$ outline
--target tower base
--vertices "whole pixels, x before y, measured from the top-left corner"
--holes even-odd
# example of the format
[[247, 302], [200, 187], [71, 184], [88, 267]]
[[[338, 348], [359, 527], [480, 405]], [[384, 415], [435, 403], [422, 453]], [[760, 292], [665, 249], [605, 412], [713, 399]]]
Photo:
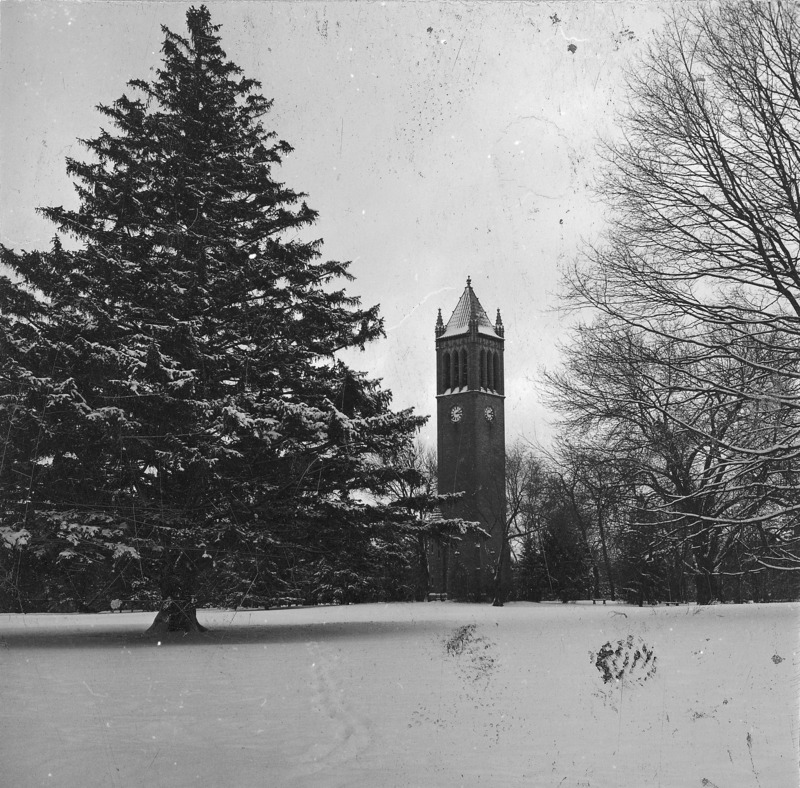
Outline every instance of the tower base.
[[465, 602], [488, 602], [506, 599], [510, 586], [508, 578], [509, 556], [504, 559], [499, 590], [496, 586], [497, 551], [490, 541], [465, 538], [457, 543], [448, 545], [435, 545], [429, 550], [430, 583], [429, 598], [446, 599]]

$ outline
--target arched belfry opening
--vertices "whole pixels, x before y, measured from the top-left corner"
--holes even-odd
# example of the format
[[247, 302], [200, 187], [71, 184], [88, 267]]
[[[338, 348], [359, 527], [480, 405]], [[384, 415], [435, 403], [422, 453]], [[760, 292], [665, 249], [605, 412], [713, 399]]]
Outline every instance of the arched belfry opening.
[[[495, 580], [498, 562], [508, 575], [508, 551], [503, 539], [505, 509], [504, 364], [504, 328], [499, 310], [493, 324], [480, 302], [469, 279], [448, 321], [444, 322], [440, 309], [436, 323], [438, 488], [440, 493], [460, 492], [464, 495], [441, 512], [443, 517], [478, 522], [489, 535], [488, 540], [467, 535], [454, 544], [433, 546], [430, 557], [431, 591], [451, 598], [477, 601], [494, 598], [499, 587]], [[507, 587], [507, 579], [503, 578], [501, 585]]]

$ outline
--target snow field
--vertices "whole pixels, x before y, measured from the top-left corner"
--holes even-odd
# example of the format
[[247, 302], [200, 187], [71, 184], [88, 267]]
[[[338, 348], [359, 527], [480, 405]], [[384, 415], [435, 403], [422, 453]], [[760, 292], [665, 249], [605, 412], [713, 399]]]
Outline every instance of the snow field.
[[502, 608], [444, 603], [353, 606], [266, 611], [200, 611], [199, 619], [213, 631], [199, 636], [143, 637], [154, 614], [0, 616], [0, 786], [339, 786], [343, 787], [402, 786], [504, 786], [787, 788], [797, 788], [800, 693], [800, 604], [639, 608], [617, 605], [510, 604]]

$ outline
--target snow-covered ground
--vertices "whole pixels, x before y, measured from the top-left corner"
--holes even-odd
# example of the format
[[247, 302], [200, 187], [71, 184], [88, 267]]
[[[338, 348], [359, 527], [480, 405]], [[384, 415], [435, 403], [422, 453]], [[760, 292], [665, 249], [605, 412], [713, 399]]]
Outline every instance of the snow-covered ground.
[[142, 636], [153, 614], [0, 616], [0, 785], [16, 788], [27, 786], [340, 786], [500, 786], [630, 788], [797, 788], [800, 672], [800, 604], [639, 608], [614, 605], [509, 604], [505, 607], [428, 603], [244, 612], [200, 611], [200, 621], [213, 629], [208, 634], [158, 639]]

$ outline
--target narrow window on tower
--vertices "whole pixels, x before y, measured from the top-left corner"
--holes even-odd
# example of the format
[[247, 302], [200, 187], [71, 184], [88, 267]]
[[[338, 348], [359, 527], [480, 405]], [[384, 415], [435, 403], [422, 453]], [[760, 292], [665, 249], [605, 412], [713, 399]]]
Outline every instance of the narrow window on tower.
[[493, 363], [494, 353], [490, 352], [487, 355], [487, 386], [490, 390], [494, 390], [495, 386], [494, 375], [494, 365]]
[[480, 388], [484, 389], [487, 387], [486, 370], [486, 353], [485, 349], [481, 349], [480, 354]]
[[467, 354], [466, 350], [462, 350], [460, 354], [461, 358], [461, 369], [460, 386], [465, 388], [468, 384], [467, 379], [468, 368], [467, 359]]
[[453, 365], [452, 380], [453, 388], [459, 387], [460, 373], [459, 354], [457, 350], [452, 353]]
[[502, 393], [502, 381], [500, 369], [500, 354], [494, 354], [494, 379], [495, 383], [494, 387], [497, 392]]
[[443, 391], [450, 389], [451, 385], [450, 354], [446, 352], [443, 356], [442, 365], [442, 381]]

